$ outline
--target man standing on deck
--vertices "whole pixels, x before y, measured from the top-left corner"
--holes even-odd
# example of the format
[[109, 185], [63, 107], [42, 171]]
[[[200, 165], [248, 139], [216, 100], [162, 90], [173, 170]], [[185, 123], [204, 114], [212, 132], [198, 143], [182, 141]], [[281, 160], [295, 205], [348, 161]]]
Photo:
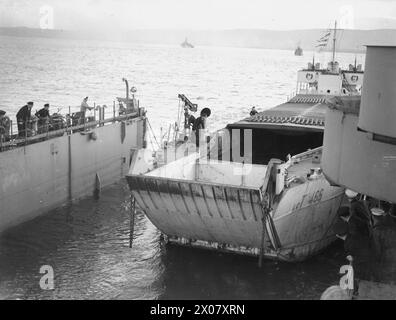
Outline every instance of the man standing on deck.
[[10, 128], [11, 122], [8, 116], [6, 116], [6, 112], [4, 110], [0, 110], [0, 143], [9, 141], [10, 137]]
[[203, 135], [206, 128], [206, 119], [210, 116], [211, 112], [212, 111], [208, 108], [205, 108], [201, 110], [200, 117], [196, 118], [192, 129], [195, 132], [196, 146], [198, 149], [200, 142], [200, 135]]
[[26, 130], [27, 122], [31, 120], [31, 110], [33, 106], [33, 102], [28, 102], [27, 104], [20, 109], [16, 115], [17, 122], [18, 128], [18, 136], [21, 138], [26, 136], [27, 134]]
[[36, 112], [36, 114], [35, 114], [38, 118], [38, 134], [44, 133], [48, 132], [48, 126], [50, 118], [49, 109], [50, 105], [47, 103], [45, 103], [43, 108]]
[[85, 97], [82, 102], [80, 108], [81, 118], [79, 119], [82, 119], [81, 124], [83, 124], [85, 123], [86, 111], [94, 109], [94, 108], [89, 106], [87, 102], [88, 101], [88, 97]]
[[256, 106], [253, 106], [250, 112], [250, 116], [253, 116], [257, 114], [258, 112], [255, 107]]

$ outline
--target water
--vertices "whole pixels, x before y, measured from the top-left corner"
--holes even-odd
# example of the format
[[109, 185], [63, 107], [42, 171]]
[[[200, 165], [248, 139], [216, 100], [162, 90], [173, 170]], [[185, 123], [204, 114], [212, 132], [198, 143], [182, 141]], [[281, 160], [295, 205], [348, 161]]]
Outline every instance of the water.
[[[266, 261], [260, 270], [257, 259], [253, 258], [164, 245], [157, 230], [143, 214], [139, 213], [136, 220], [133, 248], [129, 249], [129, 193], [125, 181], [105, 189], [99, 200], [88, 198], [75, 203], [71, 206], [63, 207], [0, 234], [0, 299], [313, 299], [317, 299], [328, 286], [338, 282], [339, 266], [344, 263], [342, 248], [338, 242], [323, 253], [302, 263], [292, 264]], [[47, 102], [51, 103], [53, 112], [59, 108], [63, 111], [77, 107], [84, 96], [89, 96], [92, 103], [111, 106], [116, 96], [125, 96], [125, 89], [121, 79], [125, 76], [138, 90], [137, 95], [142, 106], [146, 107], [150, 121], [156, 133], [176, 120], [178, 103], [177, 94], [184, 93], [201, 108], [208, 106], [213, 110], [209, 126], [214, 130], [246, 116], [254, 104], [261, 110], [284, 102], [295, 88], [296, 72], [312, 58], [312, 53], [305, 53], [305, 57], [296, 57], [290, 51], [209, 47], [196, 48], [189, 50], [174, 46], [137, 45], [127, 43], [0, 37], [0, 107], [12, 116], [28, 101], [33, 100], [37, 109]], [[52, 265], [55, 275], [55, 289], [51, 291], [40, 290], [39, 283], [41, 275], [39, 271], [42, 265]], [[338, 60], [345, 66], [354, 60], [353, 54], [339, 54]], [[323, 53], [315, 58], [325, 63], [330, 56]], [[363, 62], [364, 56], [358, 56], [358, 62]]]

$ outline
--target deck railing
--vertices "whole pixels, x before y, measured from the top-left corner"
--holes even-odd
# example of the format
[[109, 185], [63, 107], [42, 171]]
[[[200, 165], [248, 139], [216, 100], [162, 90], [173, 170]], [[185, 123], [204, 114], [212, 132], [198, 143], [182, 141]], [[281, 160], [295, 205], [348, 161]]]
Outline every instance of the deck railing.
[[[107, 113], [103, 107], [95, 107], [94, 117], [79, 118], [75, 116], [76, 112], [72, 113], [69, 106], [69, 113], [62, 115], [62, 128], [54, 130], [49, 130], [49, 125], [45, 123], [45, 132], [39, 134], [35, 133], [31, 134], [32, 130], [27, 128], [27, 123], [25, 123], [25, 132], [20, 135], [17, 129], [16, 123], [11, 121], [10, 130], [8, 138], [4, 135], [0, 135], [0, 152], [16, 148], [50, 139], [64, 135], [65, 133], [69, 135], [78, 132], [84, 132], [88, 130], [113, 123], [132, 119], [144, 115], [144, 109], [140, 108], [122, 110], [124, 111], [118, 110], [118, 116], [116, 115], [115, 104], [113, 104], [113, 110]], [[96, 119], [98, 114], [100, 119]], [[43, 127], [41, 127], [41, 131], [43, 131]], [[78, 125], [73, 123], [78, 122]]]

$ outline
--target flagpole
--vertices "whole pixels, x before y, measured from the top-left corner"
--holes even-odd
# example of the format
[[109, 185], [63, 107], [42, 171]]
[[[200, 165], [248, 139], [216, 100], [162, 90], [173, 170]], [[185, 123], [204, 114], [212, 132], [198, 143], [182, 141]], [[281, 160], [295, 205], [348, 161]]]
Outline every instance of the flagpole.
[[335, 21], [334, 35], [333, 42], [333, 54], [332, 63], [334, 69], [335, 58], [336, 42], [336, 35], [337, 25], [337, 21]]

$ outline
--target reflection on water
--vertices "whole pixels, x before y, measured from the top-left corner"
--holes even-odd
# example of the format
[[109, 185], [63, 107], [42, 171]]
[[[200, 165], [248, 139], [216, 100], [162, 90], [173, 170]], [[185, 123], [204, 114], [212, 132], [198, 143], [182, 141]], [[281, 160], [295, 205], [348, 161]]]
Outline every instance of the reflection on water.
[[[337, 273], [343, 260], [341, 247], [337, 244], [322, 254], [302, 263], [291, 264], [266, 261], [260, 269], [255, 258], [166, 245], [160, 241], [160, 234], [142, 213], [137, 214], [135, 224], [133, 248], [129, 249], [129, 209], [130, 197], [126, 183], [121, 182], [106, 189], [98, 200], [89, 198], [59, 209], [9, 230], [0, 236], [0, 298], [5, 299], [217, 299], [317, 299], [329, 285], [338, 281]], [[53, 267], [55, 275], [55, 289], [51, 291], [40, 290], [39, 282], [41, 275], [38, 271], [42, 265], [49, 265]]]

